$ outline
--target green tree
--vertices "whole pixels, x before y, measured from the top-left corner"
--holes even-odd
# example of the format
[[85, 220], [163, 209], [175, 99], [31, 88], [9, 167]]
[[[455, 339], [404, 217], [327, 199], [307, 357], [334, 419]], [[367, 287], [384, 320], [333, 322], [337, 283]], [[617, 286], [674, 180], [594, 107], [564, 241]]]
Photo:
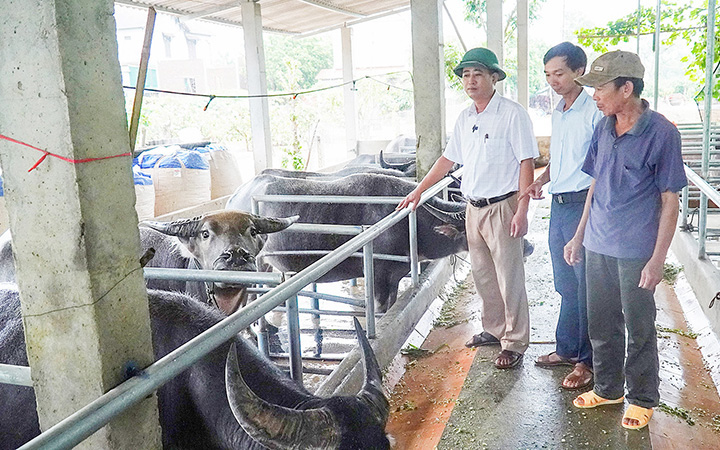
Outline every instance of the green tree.
[[[282, 35], [267, 34], [265, 46], [267, 82], [269, 92], [295, 93], [310, 89], [317, 84], [317, 77], [320, 71], [332, 67], [332, 46], [328, 40], [317, 37], [298, 39]], [[302, 95], [292, 96], [276, 97], [271, 99], [272, 114], [271, 131], [274, 146], [282, 151], [281, 163], [283, 167], [301, 170], [305, 168], [302, 141], [310, 139], [320, 111], [315, 106], [315, 100], [313, 96]]]
[[[662, 1], [660, 27], [661, 45], [670, 46], [678, 40], [684, 40], [690, 48], [690, 53], [682, 57], [682, 61], [688, 64], [686, 74], [691, 80], [699, 84], [704, 84], [705, 80], [707, 29], [707, 0], [698, 6], [686, 2], [678, 3], [670, 1]], [[574, 31], [581, 45], [593, 48], [596, 52], [607, 52], [609, 48], [615, 46], [621, 42], [628, 42], [640, 35], [654, 35], [656, 16], [655, 8], [641, 7], [639, 12], [640, 22], [638, 29], [638, 11], [634, 12], [609, 23], [604, 27], [581, 29]], [[716, 33], [714, 61], [716, 65], [720, 59], [720, 38]], [[713, 98], [720, 99], [720, 89], [716, 72], [713, 93]], [[720, 25], [720, 17], [716, 17], [716, 31]]]

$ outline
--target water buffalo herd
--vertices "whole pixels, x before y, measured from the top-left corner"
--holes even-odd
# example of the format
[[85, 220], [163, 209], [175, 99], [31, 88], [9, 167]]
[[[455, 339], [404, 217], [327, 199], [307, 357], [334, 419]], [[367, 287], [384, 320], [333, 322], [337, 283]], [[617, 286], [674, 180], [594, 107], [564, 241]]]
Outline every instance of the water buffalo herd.
[[[297, 384], [240, 336], [224, 345], [158, 390], [163, 443], [166, 448], [279, 449], [386, 449], [391, 447], [384, 430], [389, 408], [382, 389], [380, 370], [369, 345], [358, 325], [358, 339], [364, 355], [367, 381], [357, 396], [316, 397]], [[279, 270], [299, 272], [320, 257], [297, 252], [310, 249], [332, 251], [351, 237], [283, 231], [295, 222], [308, 223], [371, 225], [393, 211], [395, 204], [262, 203], [258, 215], [249, 214], [252, 195], [275, 194], [403, 197], [416, 186], [398, 170], [366, 167], [333, 174], [289, 173], [270, 169], [239, 188], [226, 204], [226, 209], [190, 219], [171, 222], [146, 222], [140, 229], [143, 252], [152, 248], [154, 255], [147, 266], [178, 268], [191, 267], [220, 270], [258, 270], [256, 259], [266, 254], [264, 260]], [[245, 286], [220, 284], [206, 288], [197, 283], [149, 281], [148, 292], [155, 358], [160, 358], [207, 329], [241, 306], [246, 297]], [[468, 249], [464, 226], [464, 204], [432, 198], [427, 209], [418, 208], [417, 243], [421, 259], [432, 260]], [[15, 276], [10, 235], [6, 232], [0, 239], [0, 284], [0, 363], [27, 365]], [[0, 384], [0, 449], [15, 448], [39, 433], [33, 388]], [[382, 312], [394, 304], [401, 279], [409, 272], [409, 263], [395, 260], [376, 259], [375, 282], [376, 302]], [[410, 254], [407, 218], [374, 240], [374, 252], [405, 257]], [[362, 260], [352, 256], [322, 277], [320, 282], [362, 277]], [[213, 299], [219, 309], [206, 303]]]

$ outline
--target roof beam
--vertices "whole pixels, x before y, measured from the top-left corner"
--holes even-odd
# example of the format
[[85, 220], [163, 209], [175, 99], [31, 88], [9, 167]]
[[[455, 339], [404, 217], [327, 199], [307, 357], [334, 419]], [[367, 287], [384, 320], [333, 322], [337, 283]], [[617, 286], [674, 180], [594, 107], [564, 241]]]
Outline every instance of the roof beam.
[[186, 22], [192, 20], [201, 18], [231, 9], [239, 7], [239, 3], [235, 2], [230, 3], [222, 4], [207, 8], [203, 10], [193, 14], [182, 16], [180, 19], [181, 22]]
[[300, 2], [314, 6], [331, 11], [359, 18], [367, 17], [367, 14], [363, 14], [340, 7], [330, 2], [325, 1], [321, 0], [298, 0]]

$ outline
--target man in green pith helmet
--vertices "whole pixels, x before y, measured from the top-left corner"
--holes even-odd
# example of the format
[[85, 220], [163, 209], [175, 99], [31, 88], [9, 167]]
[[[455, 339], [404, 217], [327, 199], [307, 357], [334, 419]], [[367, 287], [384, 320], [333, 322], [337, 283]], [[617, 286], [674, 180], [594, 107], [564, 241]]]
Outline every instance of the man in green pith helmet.
[[416, 188], [400, 202], [398, 209], [411, 205], [415, 208], [423, 191], [443, 178], [456, 162], [465, 166], [461, 187], [462, 194], [467, 200], [466, 228], [474, 282], [482, 302], [482, 324], [484, 330], [470, 339], [465, 346], [501, 345], [501, 351], [495, 359], [495, 367], [502, 369], [512, 368], [520, 363], [529, 343], [529, 313], [525, 284], [523, 256], [523, 237], [528, 231], [528, 197], [518, 200], [518, 191], [524, 192], [533, 180], [533, 158], [538, 156], [537, 144], [529, 115], [518, 103], [503, 97], [495, 89], [495, 84], [506, 78], [506, 73], [500, 68], [496, 55], [486, 48], [475, 48], [468, 51], [454, 70], [455, 74], [461, 78], [464, 90], [473, 102], [457, 119], [452, 136], [443, 154]]

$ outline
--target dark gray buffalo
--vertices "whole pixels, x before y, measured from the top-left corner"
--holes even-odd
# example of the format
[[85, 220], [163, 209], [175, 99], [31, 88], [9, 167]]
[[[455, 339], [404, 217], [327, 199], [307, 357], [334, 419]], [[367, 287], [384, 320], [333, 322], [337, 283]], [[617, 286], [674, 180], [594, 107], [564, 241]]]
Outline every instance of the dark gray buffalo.
[[[380, 370], [367, 340], [356, 324], [366, 367], [364, 386], [358, 395], [323, 398], [312, 395], [294, 382], [240, 336], [221, 346], [158, 390], [158, 396], [163, 445], [169, 449], [389, 449], [390, 444], [384, 430], [390, 408], [382, 391]], [[182, 294], [150, 290], [149, 296], [154, 356], [159, 359], [223, 319], [222, 313]], [[0, 384], [0, 449], [15, 449], [40, 433], [33, 388]], [[0, 364], [27, 365], [27, 361], [18, 294], [14, 287], [3, 285], [0, 289]]]
[[[263, 247], [268, 234], [283, 230], [296, 221], [298, 217], [278, 218], [256, 216], [242, 211], [222, 210], [204, 214], [198, 217], [170, 222], [143, 222], [139, 228], [142, 252], [152, 249], [152, 258], [147, 262], [146, 267], [178, 268], [191, 268], [211, 270], [257, 271], [256, 257]], [[243, 305], [247, 299], [246, 286], [233, 284], [189, 282], [182, 281], [148, 280], [147, 288], [186, 292], [205, 302], [213, 303], [229, 315]], [[9, 231], [0, 236], [0, 282], [16, 282], [11, 238]]]
[[[403, 197], [414, 188], [417, 184], [397, 177], [375, 174], [357, 174], [329, 181], [295, 179], [264, 175], [258, 176], [239, 188], [228, 201], [226, 208], [237, 209], [250, 208], [251, 196], [263, 194], [368, 196], [392, 196]], [[436, 259], [467, 249], [463, 215], [465, 208], [465, 203], [445, 202], [434, 197], [429, 203], [433, 209], [433, 215], [424, 208], [418, 208], [418, 252], [421, 260]], [[290, 214], [300, 216], [299, 222], [308, 223], [372, 225], [395, 210], [396, 205], [307, 203], [270, 203], [264, 202], [259, 205], [262, 214], [282, 216]], [[287, 232], [270, 235], [263, 252], [289, 252], [307, 250], [334, 250], [352, 237], [338, 235], [295, 233]], [[396, 300], [399, 282], [409, 271], [409, 263], [375, 259], [375, 295], [380, 311], [386, 311]], [[407, 218], [393, 227], [374, 240], [374, 253], [404, 256], [409, 256], [409, 234]], [[269, 254], [262, 259], [282, 271], [300, 271], [321, 257], [300, 254], [276, 256]], [[350, 257], [318, 280], [320, 282], [329, 282], [363, 277], [362, 258]]]

